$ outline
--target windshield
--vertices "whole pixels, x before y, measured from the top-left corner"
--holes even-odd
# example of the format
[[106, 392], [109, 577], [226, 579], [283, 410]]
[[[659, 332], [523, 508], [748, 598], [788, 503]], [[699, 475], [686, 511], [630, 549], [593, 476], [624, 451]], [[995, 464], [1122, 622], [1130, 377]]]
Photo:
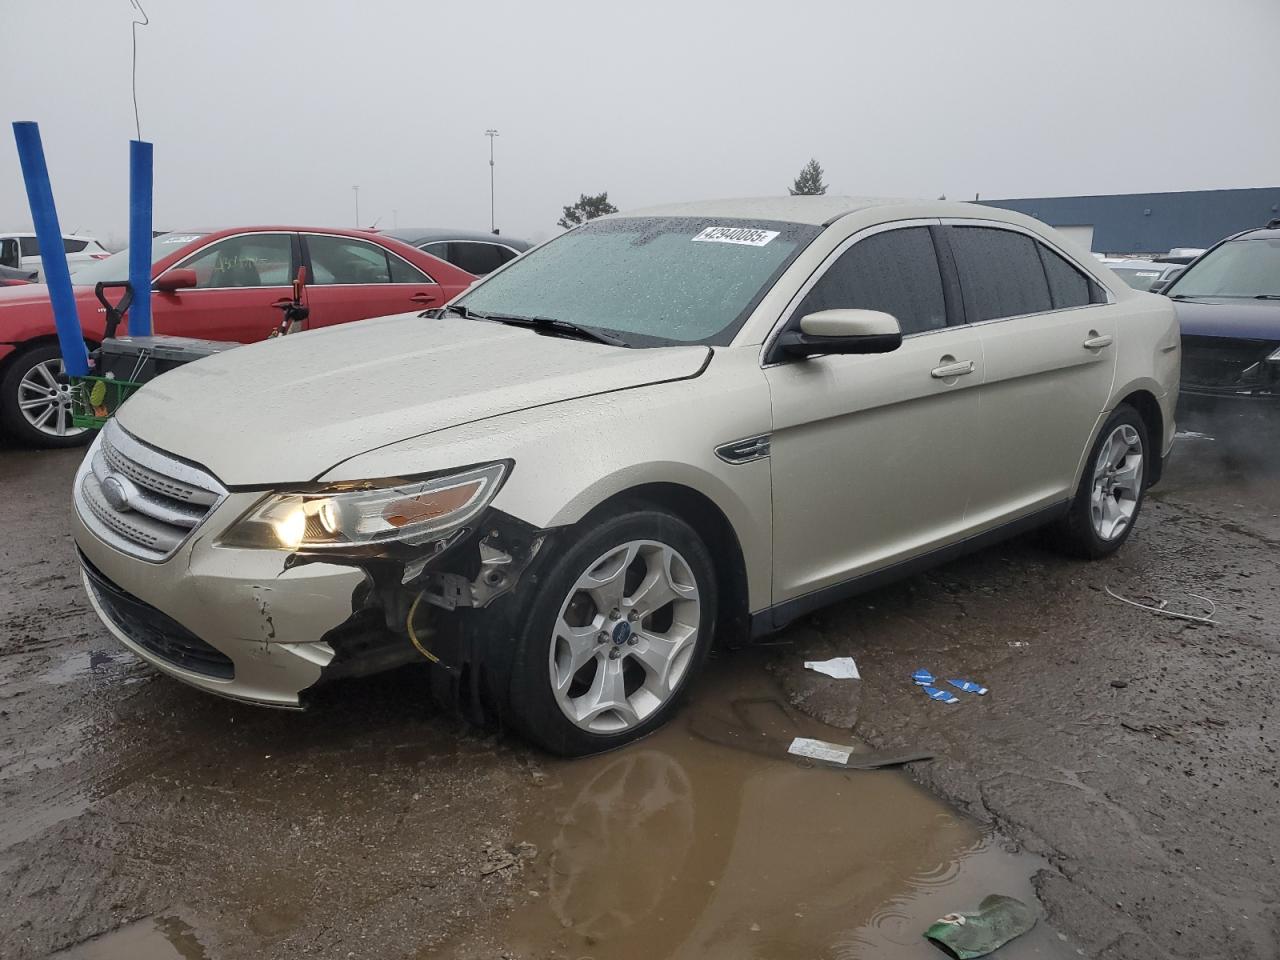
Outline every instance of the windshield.
[[1157, 269], [1130, 267], [1112, 267], [1113, 271], [1130, 287], [1138, 290], [1147, 291], [1161, 277], [1161, 270]]
[[822, 231], [819, 227], [780, 222], [692, 218], [622, 218], [591, 222], [518, 259], [462, 297], [457, 303], [477, 312], [551, 318], [582, 326], [614, 332], [631, 345], [690, 343], [727, 345], [758, 301], [799, 251]]
[[[93, 261], [73, 270], [71, 274], [73, 283], [87, 285], [102, 282], [122, 281], [128, 279], [128, 250], [123, 250], [101, 260]], [[150, 262], [154, 264], [182, 246], [200, 238], [203, 234], [195, 233], [167, 233], [156, 237], [152, 243]]]
[[1231, 241], [1223, 244], [1207, 254], [1184, 272], [1165, 292], [1172, 296], [1246, 298], [1280, 296], [1280, 239], [1261, 238]]

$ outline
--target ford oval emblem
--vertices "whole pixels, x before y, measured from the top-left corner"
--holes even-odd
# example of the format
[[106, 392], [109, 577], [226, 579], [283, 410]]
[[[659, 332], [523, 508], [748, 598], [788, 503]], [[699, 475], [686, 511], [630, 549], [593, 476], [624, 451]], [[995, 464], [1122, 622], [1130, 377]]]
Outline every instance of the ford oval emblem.
[[119, 512], [125, 512], [130, 509], [129, 500], [129, 491], [121, 479], [114, 475], [109, 475], [101, 482], [101, 490], [104, 497], [113, 509]]
[[616, 624], [612, 632], [612, 640], [614, 644], [620, 646], [627, 643], [632, 633], [631, 627], [627, 621], [623, 620]]

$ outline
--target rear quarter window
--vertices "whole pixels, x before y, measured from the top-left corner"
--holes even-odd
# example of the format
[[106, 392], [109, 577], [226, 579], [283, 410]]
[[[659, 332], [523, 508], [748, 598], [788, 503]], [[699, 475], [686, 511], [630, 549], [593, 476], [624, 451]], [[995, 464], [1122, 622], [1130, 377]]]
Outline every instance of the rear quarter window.
[[1053, 307], [1059, 309], [1082, 306], [1105, 301], [1105, 295], [1100, 286], [1064, 258], [1043, 244], [1036, 243], [1048, 281]]

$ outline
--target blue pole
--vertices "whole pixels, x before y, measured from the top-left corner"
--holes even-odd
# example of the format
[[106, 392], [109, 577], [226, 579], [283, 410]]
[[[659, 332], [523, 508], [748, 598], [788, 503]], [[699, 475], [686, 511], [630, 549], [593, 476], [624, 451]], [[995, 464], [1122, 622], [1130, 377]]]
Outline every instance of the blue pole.
[[153, 144], [133, 139], [130, 143], [130, 218], [129, 241], [129, 279], [132, 290], [132, 302], [128, 312], [128, 333], [133, 336], [149, 335], [152, 331], [151, 274], [153, 170]]
[[21, 121], [12, 123], [31, 213], [40, 249], [43, 276], [48, 288], [66, 374], [73, 376], [88, 375], [88, 357], [78, 314], [39, 130], [36, 122]]

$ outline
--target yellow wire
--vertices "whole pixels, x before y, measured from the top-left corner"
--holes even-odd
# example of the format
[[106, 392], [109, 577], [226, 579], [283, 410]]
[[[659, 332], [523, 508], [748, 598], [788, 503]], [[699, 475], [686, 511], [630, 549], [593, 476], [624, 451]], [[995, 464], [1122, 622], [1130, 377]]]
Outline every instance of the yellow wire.
[[419, 652], [431, 662], [437, 664], [440, 662], [439, 658], [426, 649], [420, 641], [414, 629], [414, 619], [417, 608], [423, 594], [420, 592], [415, 598], [410, 608], [407, 619], [406, 625], [408, 633], [412, 643]]

